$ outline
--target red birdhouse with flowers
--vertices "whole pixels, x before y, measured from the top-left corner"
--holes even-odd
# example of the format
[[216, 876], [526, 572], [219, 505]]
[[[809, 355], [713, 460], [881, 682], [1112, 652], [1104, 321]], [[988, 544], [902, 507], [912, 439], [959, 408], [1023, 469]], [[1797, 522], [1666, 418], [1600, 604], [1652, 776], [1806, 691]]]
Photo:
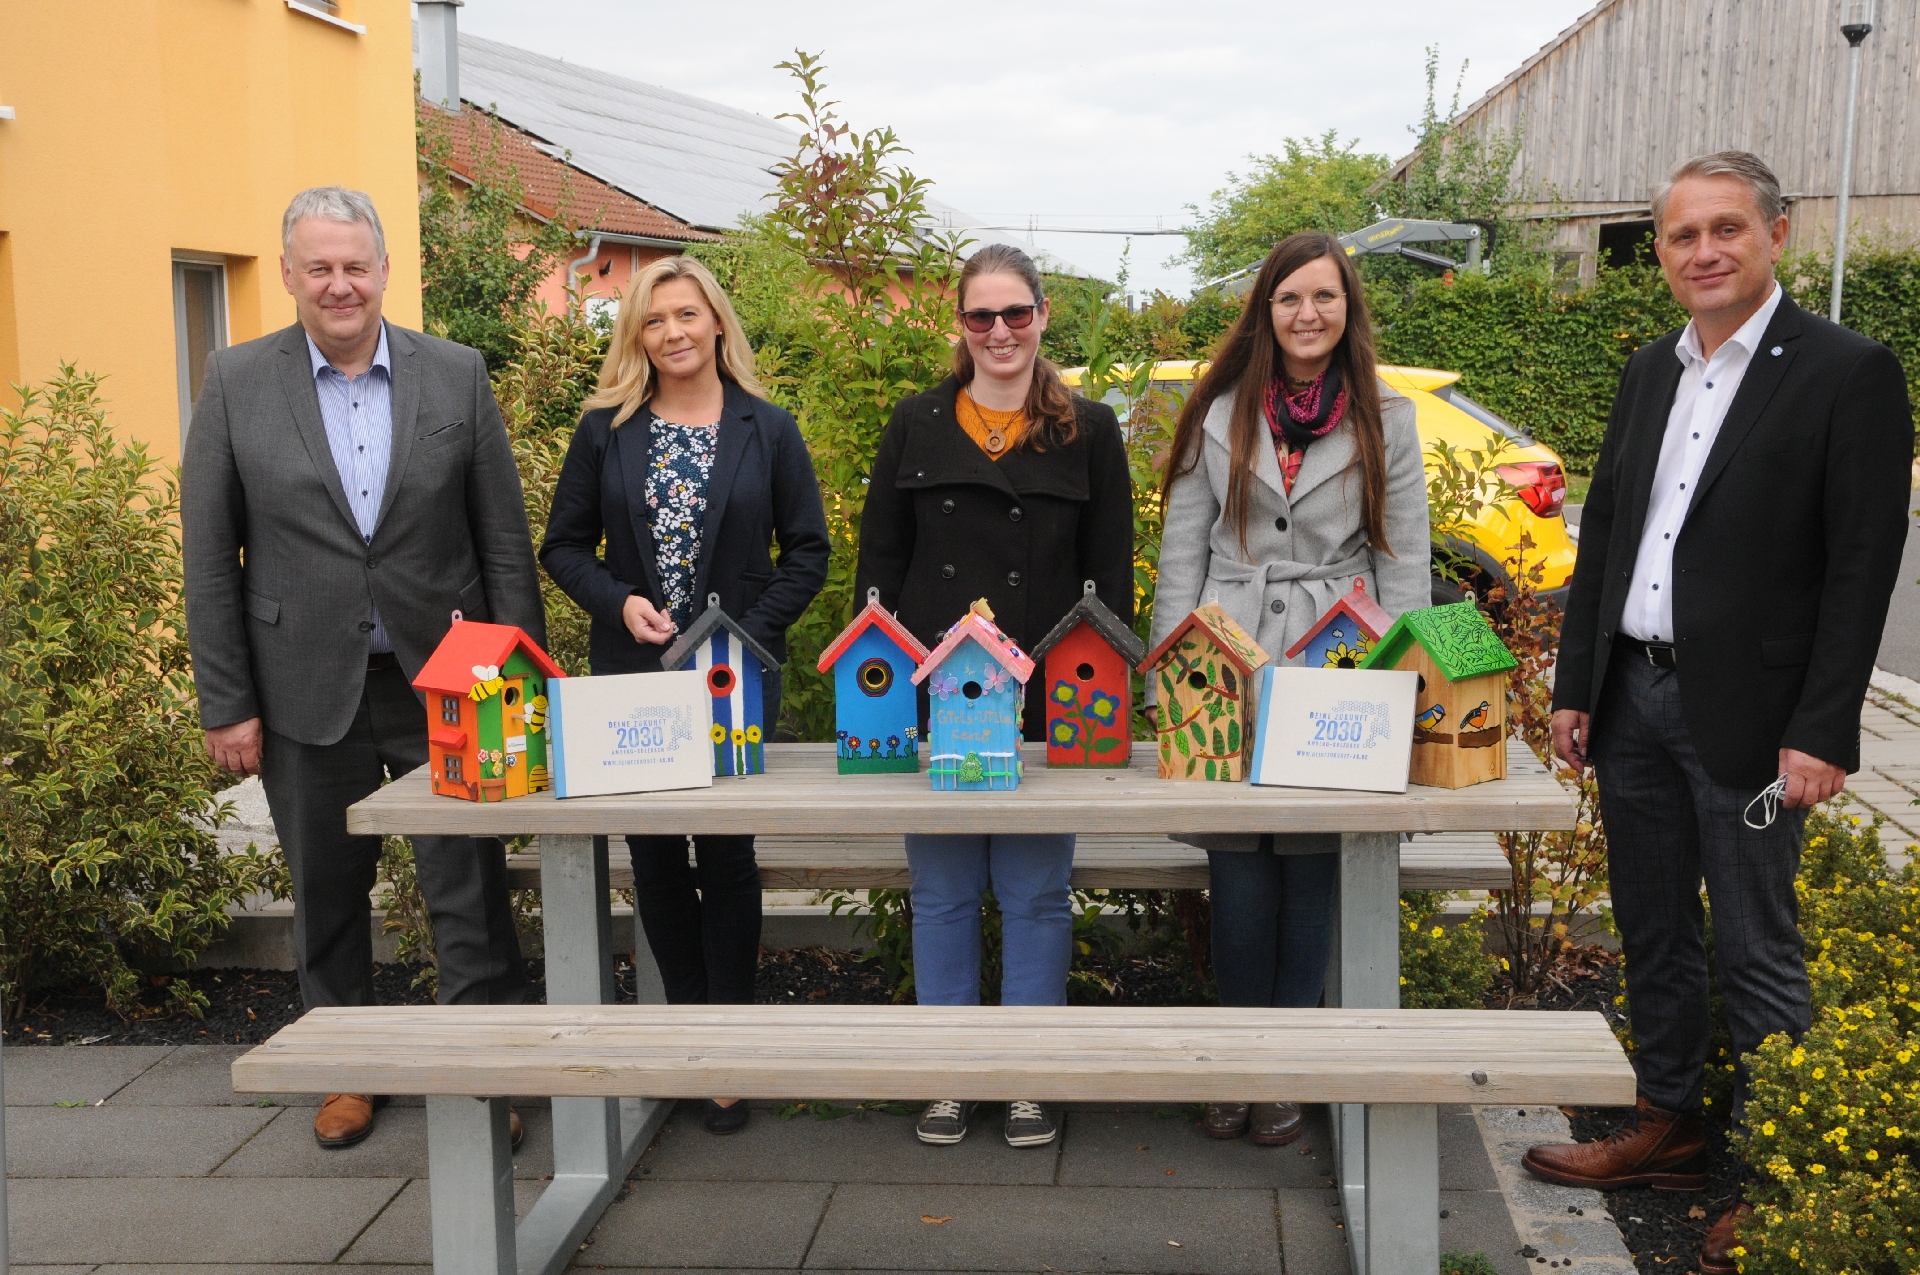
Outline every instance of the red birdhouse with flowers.
[[1050, 768], [1124, 768], [1129, 764], [1132, 732], [1131, 670], [1145, 656], [1145, 643], [1109, 608], [1098, 599], [1093, 580], [1084, 582], [1083, 596], [1036, 646], [1032, 658], [1042, 663], [1046, 700], [1047, 761]]

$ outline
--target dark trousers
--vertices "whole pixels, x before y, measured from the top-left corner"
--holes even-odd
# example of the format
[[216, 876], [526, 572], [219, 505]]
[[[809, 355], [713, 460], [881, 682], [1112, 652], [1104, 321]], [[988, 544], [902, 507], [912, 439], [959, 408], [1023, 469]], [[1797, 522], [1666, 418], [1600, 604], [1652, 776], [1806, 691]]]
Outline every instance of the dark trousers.
[[1593, 724], [1591, 751], [1608, 841], [1610, 889], [1614, 919], [1621, 934], [1639, 1090], [1658, 1108], [1686, 1112], [1701, 1111], [1704, 1068], [1709, 1064], [1709, 990], [1701, 889], [1703, 878], [1713, 917], [1714, 951], [1737, 1070], [1736, 1118], [1743, 1107], [1747, 1076], [1738, 1058], [1778, 1031], [1798, 1038], [1810, 1025], [1811, 1005], [1794, 887], [1806, 811], [1783, 809], [1767, 830], [1749, 829], [1742, 815], [1758, 792], [1727, 787], [1709, 777], [1697, 759], [1682, 712], [1679, 682], [1686, 672], [1653, 668], [1644, 657], [1616, 650]]
[[1305, 834], [1283, 838], [1295, 844], [1329, 841], [1329, 853], [1274, 854], [1274, 837], [1262, 836], [1259, 849], [1251, 852], [1209, 850], [1213, 966], [1221, 1004], [1230, 1007], [1313, 1008], [1321, 1001], [1329, 962], [1334, 901], [1339, 872], [1338, 835]]
[[[368, 672], [359, 710], [345, 737], [331, 745], [309, 745], [266, 730], [260, 773], [293, 884], [295, 957], [303, 998], [308, 1008], [373, 1004], [370, 892], [375, 886], [383, 839], [372, 835], [347, 835], [346, 807], [427, 762], [426, 710], [399, 668]], [[522, 1003], [529, 991], [509, 903], [504, 848], [498, 839], [457, 836], [412, 837], [418, 881], [433, 925], [439, 973], [438, 999], [445, 1004]]]
[[751, 835], [717, 835], [692, 837], [697, 867], [689, 867], [686, 836], [628, 836], [634, 871], [636, 904], [669, 1004], [752, 1004], [762, 922], [762, 888]]

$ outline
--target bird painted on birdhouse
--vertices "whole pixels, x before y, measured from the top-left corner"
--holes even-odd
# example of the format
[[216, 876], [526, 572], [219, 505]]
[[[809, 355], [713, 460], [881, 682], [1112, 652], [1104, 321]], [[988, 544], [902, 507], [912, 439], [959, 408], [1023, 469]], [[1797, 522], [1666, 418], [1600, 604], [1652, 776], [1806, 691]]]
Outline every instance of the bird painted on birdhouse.
[[1446, 715], [1446, 708], [1444, 704], [1436, 702], [1416, 717], [1416, 723], [1421, 729], [1430, 730], [1436, 728]]
[[1461, 725], [1462, 730], [1478, 730], [1486, 725], [1491, 705], [1489, 701], [1483, 699], [1478, 706], [1470, 711], [1462, 718]]
[[[1398, 618], [1361, 663], [1361, 669], [1408, 669], [1419, 674], [1410, 778], [1412, 783], [1454, 789], [1506, 776], [1507, 675], [1517, 664], [1483, 614], [1470, 601], [1409, 611]], [[1448, 719], [1459, 724], [1452, 730], [1443, 729]]]

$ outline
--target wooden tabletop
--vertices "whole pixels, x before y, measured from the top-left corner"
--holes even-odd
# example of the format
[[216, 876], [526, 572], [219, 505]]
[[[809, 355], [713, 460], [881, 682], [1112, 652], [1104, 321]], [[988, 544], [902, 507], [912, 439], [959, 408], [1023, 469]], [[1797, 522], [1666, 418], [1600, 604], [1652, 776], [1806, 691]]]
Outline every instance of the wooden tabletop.
[[549, 792], [494, 804], [432, 795], [423, 768], [348, 808], [348, 831], [358, 834], [595, 835], [711, 833], [866, 834], [944, 831], [1101, 832], [1452, 832], [1562, 830], [1575, 827], [1575, 802], [1522, 743], [1509, 739], [1508, 778], [1454, 791], [1416, 786], [1395, 794], [1160, 780], [1151, 750], [1137, 745], [1128, 770], [1054, 770], [1044, 764], [1044, 745], [1026, 745], [1024, 778], [1015, 792], [933, 792], [926, 774], [838, 775], [833, 744], [768, 745], [765, 775], [717, 779], [711, 788], [558, 800]]

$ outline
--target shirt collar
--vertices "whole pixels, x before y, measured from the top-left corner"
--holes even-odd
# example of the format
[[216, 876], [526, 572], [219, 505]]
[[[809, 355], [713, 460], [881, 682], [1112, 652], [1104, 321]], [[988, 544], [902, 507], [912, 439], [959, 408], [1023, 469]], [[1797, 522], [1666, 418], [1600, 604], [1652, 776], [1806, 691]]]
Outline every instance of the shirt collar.
[[[380, 368], [391, 377], [391, 366], [386, 325], [382, 321], [378, 344], [369, 369]], [[317, 376], [325, 369], [335, 370], [310, 336], [302, 330], [309, 350], [312, 373]]]
[[[1777, 280], [1768, 298], [1756, 312], [1728, 339], [1728, 344], [1735, 344], [1750, 358], [1770, 324], [1784, 294]], [[1690, 320], [1676, 346], [1676, 356], [1688, 367], [1706, 362], [1702, 352], [1696, 323]]]

